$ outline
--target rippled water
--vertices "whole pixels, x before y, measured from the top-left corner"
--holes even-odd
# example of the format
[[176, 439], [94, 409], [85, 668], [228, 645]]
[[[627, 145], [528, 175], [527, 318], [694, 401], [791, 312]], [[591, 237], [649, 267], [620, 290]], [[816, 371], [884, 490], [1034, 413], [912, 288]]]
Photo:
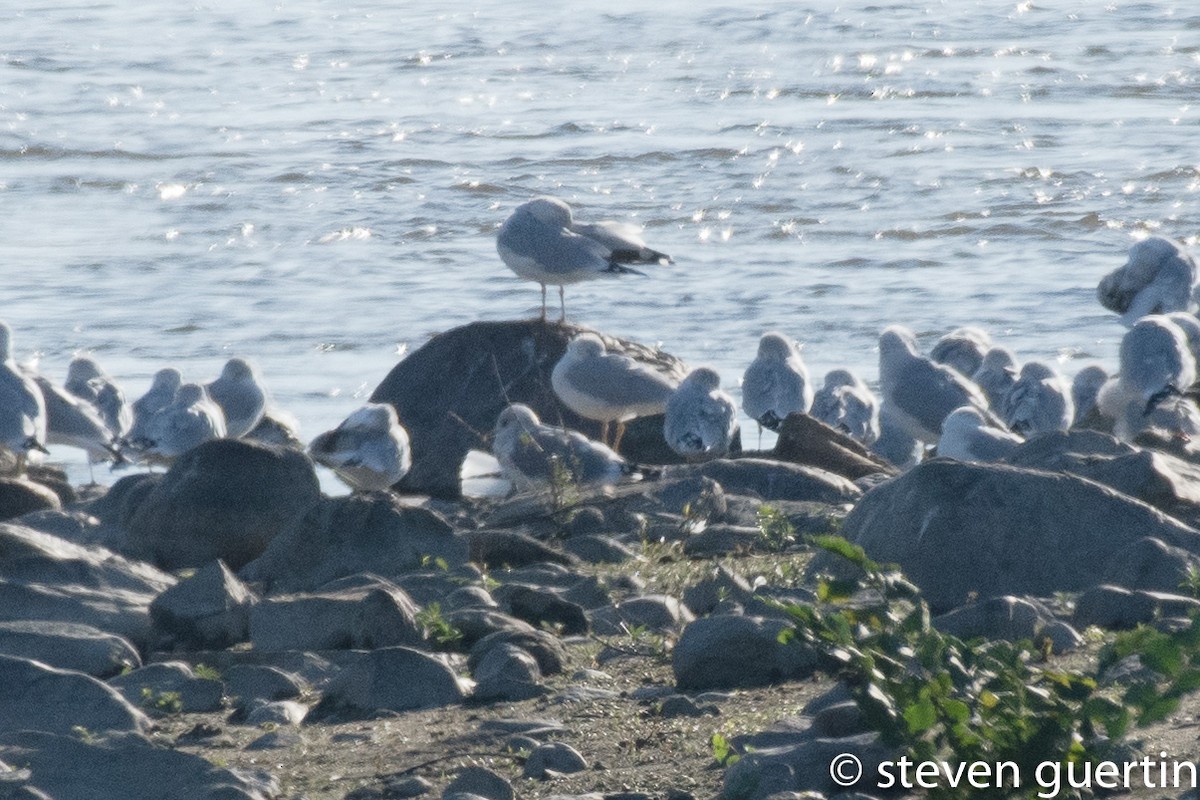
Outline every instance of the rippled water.
[[890, 321], [911, 325], [926, 345], [954, 325], [980, 324], [1024, 358], [1057, 358], [1068, 375], [1093, 359], [1112, 365], [1122, 328], [1095, 300], [1095, 284], [1147, 230], [1195, 243], [1200, 182], [1195, 101], [1200, 64], [1200, 9], [1185, 2], [954, 3], [726, 6], [701, 2], [609, 3], [606, 12], [514, 8], [514, 3], [325, 2], [142, 4], [131, 1], [0, 11], [0, 315], [14, 326], [19, 359], [40, 355], [41, 370], [60, 380], [73, 353], [87, 350], [138, 395], [158, 368], [175, 363], [191, 379], [210, 380], [230, 354], [257, 360], [279, 403], [300, 418], [306, 438], [332, 425], [360, 403], [401, 355], [442, 330], [477, 319], [506, 319], [537, 313], [539, 289], [512, 276], [495, 255], [494, 232], [513, 206], [535, 194], [556, 193], [585, 218], [626, 218], [645, 226], [648, 240], [677, 259], [650, 276], [567, 287], [569, 316], [613, 334], [659, 343], [689, 362], [715, 365], [733, 392], [763, 330], [777, 328], [799, 339], [814, 374], [845, 365], [875, 380], [877, 332]]

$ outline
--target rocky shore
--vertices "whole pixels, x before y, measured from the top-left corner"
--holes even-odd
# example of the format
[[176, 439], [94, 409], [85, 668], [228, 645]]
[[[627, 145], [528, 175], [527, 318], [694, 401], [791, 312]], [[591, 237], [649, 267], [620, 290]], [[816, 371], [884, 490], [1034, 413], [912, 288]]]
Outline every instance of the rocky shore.
[[[525, 402], [540, 415], [593, 435], [597, 426], [558, 407], [547, 375], [576, 328], [525, 322], [477, 324], [441, 336], [397, 365], [371, 397], [396, 406], [412, 435], [413, 467], [399, 493], [323, 496], [311, 460], [300, 450], [235, 440], [209, 441], [178, 459], [166, 473], [129, 474], [110, 488], [72, 487], [51, 468], [0, 481], [0, 798], [492, 798], [746, 798], [872, 795], [875, 787], [834, 785], [829, 761], [850, 752], [869, 765], [895, 755], [813, 643], [787, 638], [797, 619], [788, 609], [823, 604], [818, 576], [849, 576], [847, 561], [807, 545], [808, 537], [837, 534], [878, 562], [898, 564], [928, 605], [936, 629], [959, 638], [1038, 642], [1047, 658], [1086, 664], [1110, 633], [1143, 625], [1177, 631], [1199, 608], [1200, 467], [1188, 454], [1136, 447], [1089, 429], [1033, 436], [1000, 465], [933, 459], [902, 473], [847, 437], [800, 414], [786, 419], [775, 450], [687, 465], [663, 447], [652, 417], [630, 425], [622, 454], [662, 468], [659, 477], [601, 490], [564, 484], [545, 492], [482, 500], [462, 497], [457, 468], [506, 403]], [[1186, 704], [1151, 735], [1181, 759], [1196, 756]], [[605, 337], [608, 348], [684, 373], [670, 355]]]

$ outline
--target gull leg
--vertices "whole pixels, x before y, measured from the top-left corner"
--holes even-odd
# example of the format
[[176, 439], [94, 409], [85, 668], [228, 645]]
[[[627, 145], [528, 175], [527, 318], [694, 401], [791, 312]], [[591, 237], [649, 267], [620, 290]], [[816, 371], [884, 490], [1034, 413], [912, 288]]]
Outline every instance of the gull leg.
[[560, 319], [560, 323], [565, 322], [565, 286], [560, 284], [559, 288], [560, 298], [561, 314]]
[[619, 453], [619, 447], [625, 431], [625, 423], [618, 421], [616, 424], [616, 428], [614, 440], [612, 447], [613, 451]]
[[541, 314], [540, 318], [543, 323], [546, 321], [546, 286], [544, 283], [540, 284], [541, 290]]
[[756, 421], [758, 432], [758, 447], [757, 449], [761, 450], [761, 440], [763, 427], [761, 423]]
[[608, 432], [608, 421], [602, 421], [600, 436], [600, 443], [606, 445], [608, 444], [607, 440]]

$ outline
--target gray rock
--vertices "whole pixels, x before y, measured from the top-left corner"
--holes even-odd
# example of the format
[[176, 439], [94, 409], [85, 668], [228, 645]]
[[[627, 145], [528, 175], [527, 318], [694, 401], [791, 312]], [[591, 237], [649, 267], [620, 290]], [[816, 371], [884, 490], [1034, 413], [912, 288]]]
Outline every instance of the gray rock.
[[141, 666], [141, 660], [137, 651], [129, 641], [122, 637], [102, 631], [90, 625], [44, 620], [0, 621], [0, 654], [30, 659], [61, 669], [78, 671], [102, 679], [115, 675], [126, 669]]
[[252, 779], [246, 774], [214, 766], [202, 757], [178, 750], [157, 747], [141, 736], [130, 734], [101, 739], [28, 731], [0, 734], [0, 758], [23, 764], [31, 772], [30, 785], [58, 800], [162, 800], [166, 786], [172, 797], [207, 798], [226, 800], [267, 800], [280, 794], [280, 787], [269, 778]]
[[277, 537], [260, 557], [240, 571], [242, 579], [263, 583], [272, 591], [311, 591], [336, 579], [364, 572], [371, 572], [390, 579], [439, 559], [451, 567], [465, 563], [468, 555], [467, 541], [454, 535], [451, 526], [442, 516], [431, 510], [401, 506], [397, 498], [379, 493], [359, 494], [323, 500], [309, 508]]
[[255, 703], [294, 699], [301, 696], [305, 688], [304, 682], [299, 676], [273, 666], [265, 665], [235, 664], [221, 674], [221, 679], [225, 685], [227, 695], [233, 699], [237, 707], [244, 709]]
[[572, 536], [563, 542], [563, 550], [582, 561], [591, 564], [615, 564], [633, 560], [639, 555], [610, 536], [594, 534]]
[[665, 595], [642, 595], [621, 602], [614, 607], [594, 610], [590, 615], [594, 631], [601, 635], [621, 635], [629, 630], [641, 628], [657, 633], [676, 633], [695, 618], [678, 599]]
[[293, 726], [298, 726], [303, 722], [309, 711], [309, 706], [292, 700], [282, 700], [259, 704], [246, 714], [245, 724], [255, 726], [260, 726], [265, 724]]
[[96, 679], [78, 672], [57, 669], [34, 661], [7, 656], [0, 656], [0, 733], [24, 730], [38, 730], [70, 736], [77, 727], [96, 733], [109, 731], [126, 732], [143, 732], [149, 729], [150, 720], [115, 690]]
[[333, 583], [321, 591], [309, 594], [268, 597], [254, 606], [250, 614], [250, 639], [255, 648], [261, 650], [290, 650], [371, 649], [394, 646], [420, 646], [424, 643], [425, 633], [416, 620], [417, 607], [402, 589], [376, 576], [361, 574]]
[[498, 604], [488, 591], [480, 586], [463, 586], [455, 590], [445, 597], [444, 610], [452, 610], [460, 608], [498, 608]]
[[0, 520], [8, 520], [39, 511], [61, 509], [62, 505], [57, 494], [48, 488], [25, 478], [9, 477], [0, 477]]
[[1115, 551], [1100, 579], [1101, 583], [1136, 589], [1170, 592], [1175, 591], [1188, 580], [1193, 569], [1200, 568], [1200, 557], [1179, 547], [1173, 547], [1153, 537], [1145, 537]]
[[750, 600], [753, 592], [749, 584], [744, 578], [723, 565], [718, 565], [712, 571], [712, 576], [704, 579], [689, 587], [683, 592], [683, 601], [692, 613], [699, 616], [711, 613], [722, 600], [731, 600], [743, 605]]
[[529, 628], [528, 630], [498, 630], [478, 640], [472, 645], [468, 658], [468, 669], [474, 672], [482, 659], [492, 648], [506, 644], [513, 645], [532, 655], [537, 662], [541, 675], [553, 675], [562, 672], [566, 654], [562, 642], [556, 637], [544, 631]]
[[755, 495], [763, 500], [817, 501], [832, 504], [855, 502], [863, 493], [850, 479], [816, 467], [783, 461], [755, 458], [732, 459], [719, 459], [700, 465], [674, 469], [671, 475], [678, 475], [684, 470], [694, 470], [718, 483], [726, 493]]
[[[189, 664], [178, 661], [152, 663], [133, 671], [110, 679], [107, 684], [119, 692], [132, 704], [148, 711], [182, 711], [186, 713], [215, 711], [221, 709], [225, 690], [224, 684], [219, 680], [197, 677]], [[179, 705], [176, 709], [173, 700], [177, 700]]]
[[691, 558], [707, 558], [764, 548], [765, 543], [759, 529], [755, 527], [739, 526], [724, 524], [714, 524], [706, 527], [701, 531], [688, 536], [683, 541], [683, 552]]
[[482, 701], [516, 701], [528, 699], [542, 695], [547, 690], [541, 684], [541, 672], [534, 657], [520, 648], [510, 644], [501, 644], [487, 650], [479, 660], [473, 672], [476, 683], [472, 698]]
[[[371, 401], [392, 403], [410, 432], [413, 465], [398, 487], [408, 492], [455, 499], [461, 494], [459, 471], [469, 449], [488, 449], [476, 432], [491, 431], [500, 412], [510, 403], [524, 403], [542, 418], [562, 423], [596, 439], [600, 423], [580, 418], [560, 403], [551, 388], [550, 373], [573, 336], [585, 329], [572, 325], [533, 320], [505, 322], [476, 322], [438, 335], [395, 366], [371, 395]], [[660, 417], [637, 420], [628, 426], [622, 449], [626, 457], [638, 463], [671, 463], [676, 460], [665, 445]], [[687, 372], [682, 363], [661, 351], [603, 336], [607, 349], [653, 365], [680, 378]]]
[[550, 773], [559, 774], [571, 774], [588, 769], [588, 763], [576, 749], [562, 742], [552, 742], [540, 746], [533, 750], [526, 761], [522, 774], [524, 778], [540, 780], [546, 779]]
[[147, 649], [151, 641], [150, 602], [176, 581], [173, 577], [146, 564], [128, 560], [102, 548], [81, 546], [19, 525], [0, 523], [0, 601], [0, 621], [47, 620], [86, 624], [123, 637], [140, 649]]
[[513, 788], [510, 782], [502, 776], [495, 772], [486, 768], [477, 766], [470, 766], [460, 769], [457, 775], [447, 786], [442, 797], [448, 797], [454, 794], [466, 794], [473, 795], [490, 800], [513, 800], [514, 796]]
[[817, 667], [817, 656], [811, 649], [798, 643], [780, 644], [777, 636], [790, 625], [783, 620], [736, 616], [702, 617], [687, 625], [672, 653], [672, 665], [678, 689], [696, 691], [758, 686], [806, 677]]
[[389, 647], [369, 652], [334, 677], [326, 687], [322, 700], [309, 716], [309, 720], [350, 719], [366, 718], [381, 713], [433, 708], [460, 703], [466, 695], [466, 688], [452, 670], [442, 661], [428, 654], [404, 647]]
[[150, 605], [150, 612], [156, 633], [181, 646], [193, 649], [222, 649], [248, 640], [250, 608], [258, 601], [253, 592], [232, 573], [220, 560], [207, 564], [158, 596]]
[[1186, 616], [1200, 610], [1200, 600], [1168, 593], [1140, 591], [1133, 591], [1110, 585], [1101, 585], [1088, 590], [1078, 598], [1073, 619], [1074, 624], [1079, 627], [1095, 626], [1108, 629], [1130, 629], [1142, 624], [1149, 623], [1161, 617]]
[[830, 776], [830, 765], [834, 758], [843, 754], [851, 754], [859, 758], [863, 766], [862, 778], [857, 785], [861, 788], [873, 787], [872, 777], [877, 774], [880, 763], [893, 757], [892, 753], [879, 742], [874, 733], [850, 737], [830, 738], [812, 737], [791, 745], [757, 750], [747, 753], [726, 772], [722, 796], [726, 800], [762, 800], [777, 792], [790, 791], [816, 791], [828, 794], [848, 788], [835, 785]]
[[305, 455], [289, 448], [276, 448], [240, 440], [218, 439], [204, 443], [181, 456], [139, 505], [129, 524], [129, 544], [134, 553], [168, 569], [201, 566], [219, 558], [236, 571], [262, 554], [273, 539], [320, 498], [319, 484], [312, 464]]
[[550, 546], [522, 532], [511, 530], [480, 530], [469, 532], [465, 535], [470, 545], [471, 560], [493, 570], [518, 568], [531, 565], [550, 564], [573, 566], [577, 564], [577, 559], [568, 553]]
[[932, 624], [939, 630], [965, 640], [980, 638], [1017, 642], [1023, 640], [1034, 640], [1045, 626], [1054, 618], [1050, 611], [1033, 601], [1023, 598], [1004, 596], [984, 599], [957, 609], [934, 619]]
[[588, 619], [582, 607], [575, 603], [562, 599], [551, 590], [517, 584], [505, 584], [494, 590], [492, 594], [506, 612], [537, 627], [545, 625], [556, 626], [560, 629], [563, 635], [585, 635], [589, 630]]
[[[976, 596], [983, 598], [1006, 595], [1049, 596], [1060, 591], [1080, 591], [1096, 583], [1113, 562], [1114, 554], [1145, 535], [1190, 552], [1200, 552], [1200, 533], [1140, 502], [1095, 483], [1071, 475], [1046, 473], [998, 465], [969, 464], [935, 458], [870, 491], [846, 518], [842, 534], [878, 562], [899, 564], [909, 578], [919, 586], [934, 613], [949, 611]], [[853, 574], [854, 570], [838, 558], [822, 552], [813, 560], [809, 573]]]

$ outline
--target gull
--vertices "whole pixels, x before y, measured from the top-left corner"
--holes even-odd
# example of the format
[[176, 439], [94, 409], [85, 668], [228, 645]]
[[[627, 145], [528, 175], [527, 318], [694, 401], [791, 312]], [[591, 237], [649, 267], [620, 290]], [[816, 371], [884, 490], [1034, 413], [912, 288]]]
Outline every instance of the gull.
[[146, 432], [155, 416], [161, 412], [173, 402], [182, 383], [182, 376], [178, 368], [168, 367], [159, 370], [153, 377], [151, 385], [144, 395], [132, 403], [132, 423], [125, 437], [128, 442], [134, 442], [146, 438]]
[[1200, 321], [1194, 314], [1179, 311], [1163, 315], [1180, 328], [1184, 334], [1187, 342], [1188, 348], [1197, 364], [1200, 368]]
[[1196, 364], [1187, 345], [1186, 336], [1174, 322], [1162, 315], [1150, 315], [1138, 320], [1125, 334], [1120, 345], [1118, 374], [1101, 388], [1097, 401], [1101, 414], [1115, 420], [1114, 435], [1129, 442], [1144, 426], [1145, 421], [1159, 405], [1173, 397], [1179, 397], [1195, 380]]
[[47, 417], [45, 403], [40, 391], [34, 382], [22, 372], [16, 363], [12, 353], [12, 330], [6, 323], [0, 322], [0, 445], [12, 452], [17, 458], [18, 472], [23, 471], [30, 451], [46, 453]]
[[969, 377], [980, 368], [985, 354], [991, 347], [991, 338], [987, 332], [975, 326], [964, 326], [951, 331], [940, 338], [931, 349], [929, 358], [934, 362], [948, 366], [956, 370], [965, 377]]
[[1019, 372], [1015, 355], [1008, 348], [996, 346], [989, 349], [984, 355], [981, 365], [970, 377], [987, 398], [990, 407], [997, 412], [1003, 409], [1005, 399], [1017, 379]]
[[499, 229], [496, 248], [504, 263], [520, 277], [540, 283], [542, 293], [542, 321], [546, 319], [546, 285], [558, 285], [562, 312], [560, 321], [565, 320], [564, 285], [608, 275], [643, 274], [625, 264], [671, 263], [667, 255], [647, 247], [636, 227], [611, 221], [585, 225], [574, 221], [570, 207], [560, 199], [552, 197], [538, 197], [517, 207]]
[[744, 411], [762, 427], [777, 431], [789, 412], [807, 413], [812, 406], [814, 393], [807, 369], [795, 344], [781, 333], [768, 332], [761, 335], [756, 356], [744, 372], [742, 386], [742, 406]]
[[236, 439], [248, 434], [261, 420], [266, 410], [267, 400], [266, 392], [255, 368], [243, 358], [231, 358], [225, 364], [219, 377], [205, 386], [208, 396], [221, 407], [225, 420], [227, 437]]
[[1079, 427], [1097, 407], [1097, 398], [1101, 389], [1109, 379], [1107, 371], [1101, 365], [1089, 365], [1078, 372], [1073, 379], [1071, 387], [1072, 402], [1075, 408], [1075, 416], [1072, 424]]
[[1196, 288], [1197, 272], [1195, 261], [1182, 245], [1164, 237], [1153, 236], [1134, 244], [1130, 249], [1127, 263], [1103, 277], [1097, 288], [1098, 299], [1104, 307], [1122, 315], [1122, 323], [1130, 328], [1141, 317], [1152, 314], [1164, 314], [1175, 311], [1196, 311], [1196, 303], [1193, 294]]
[[731, 397], [720, 389], [720, 375], [712, 368], [700, 367], [689, 373], [667, 402], [664, 421], [664, 438], [673, 451], [688, 459], [705, 459], [722, 457], [729, 451], [737, 428], [735, 403]]
[[978, 408], [971, 406], [964, 406], [954, 411], [944, 419], [942, 435], [937, 447], [937, 455], [962, 461], [979, 462], [991, 462], [1003, 459], [1025, 440], [1019, 435], [990, 425]]
[[885, 404], [880, 406], [879, 413], [880, 434], [877, 440], [869, 446], [871, 451], [902, 470], [908, 469], [920, 463], [925, 453], [923, 444], [911, 436], [906, 429], [897, 422], [891, 409]]
[[885, 329], [880, 336], [880, 383], [884, 409], [888, 409], [894, 423], [915, 440], [935, 445], [941, 434], [942, 421], [954, 410], [963, 406], [974, 406], [982, 410], [987, 409], [987, 399], [977, 387], [953, 368], [932, 361], [920, 355], [912, 332], [902, 326], [894, 325]]
[[825, 375], [823, 387], [815, 392], [810, 412], [813, 417], [843, 432], [866, 445], [872, 445], [880, 436], [880, 425], [878, 401], [867, 385], [850, 371], [836, 368]]
[[[42, 396], [46, 410], [46, 442], [82, 449], [87, 453], [89, 469], [97, 462], [110, 461], [117, 465], [125, 462], [118, 448], [118, 440], [95, 407], [53, 384], [41, 374], [30, 374]], [[92, 474], [92, 483], [96, 482]]]
[[225, 437], [226, 433], [225, 422], [220, 406], [211, 400], [202, 384], [186, 383], [180, 386], [172, 402], [153, 415], [148, 422], [142, 437], [131, 443], [137, 447], [152, 461], [168, 464], [195, 447], [208, 441]]
[[64, 387], [66, 391], [96, 408], [109, 430], [118, 438], [124, 436], [132, 426], [133, 412], [121, 389], [112, 378], [103, 371], [95, 360], [89, 357], [76, 357], [69, 364]]
[[1025, 436], [1054, 431], [1066, 431], [1074, 420], [1074, 406], [1069, 387], [1059, 374], [1047, 364], [1037, 361], [1030, 361], [1023, 365], [1018, 378], [1007, 395], [1003, 407], [1003, 419], [1012, 432]]
[[503, 475], [517, 491], [552, 487], [568, 481], [576, 485], [613, 485], [625, 478], [638, 479], [644, 475], [641, 468], [628, 462], [608, 447], [567, 429], [543, 424], [532, 409], [522, 404], [511, 404], [498, 415], [493, 435], [492, 452], [500, 465]]
[[410, 442], [407, 432], [401, 425], [394, 407], [385, 403], [368, 403], [352, 413], [334, 429], [318, 435], [309, 445], [308, 452], [315, 461], [331, 469], [352, 489], [364, 491], [385, 491], [404, 477], [411, 467]]
[[624, 431], [624, 423], [634, 418], [663, 413], [668, 400], [675, 388], [674, 382], [652, 368], [620, 354], [608, 353], [602, 339], [593, 333], [582, 333], [569, 342], [564, 354], [556, 364], [551, 375], [551, 385], [557, 397], [571, 410], [580, 416], [602, 423], [601, 441], [606, 443], [609, 423], [617, 423], [613, 449], [618, 450]]

